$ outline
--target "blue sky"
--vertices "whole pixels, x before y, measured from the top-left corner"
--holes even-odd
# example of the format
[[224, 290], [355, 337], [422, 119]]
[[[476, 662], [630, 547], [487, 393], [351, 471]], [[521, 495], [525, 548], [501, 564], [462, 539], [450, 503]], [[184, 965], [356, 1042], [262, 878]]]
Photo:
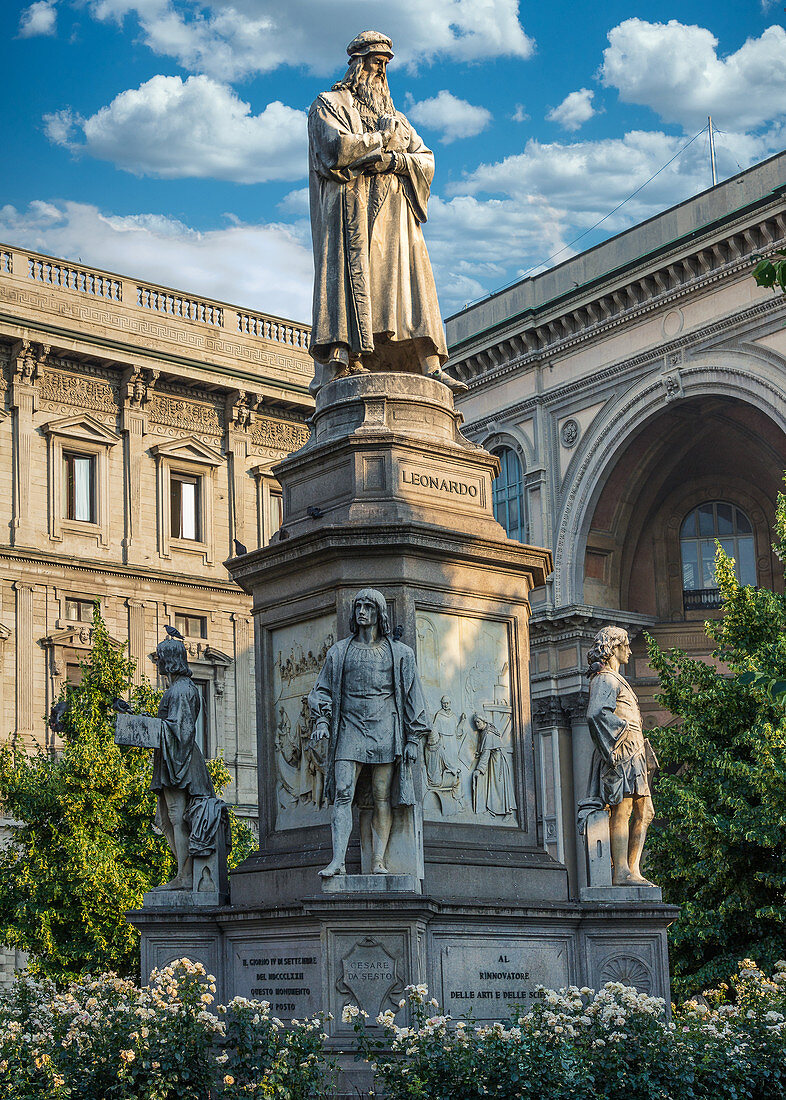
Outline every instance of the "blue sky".
[[590, 228], [677, 154], [713, 114], [720, 177], [724, 178], [786, 147], [786, 37], [783, 2], [744, 0], [584, 4], [520, 3], [510, 0], [35, 0], [32, 4], [5, 2], [0, 17], [6, 48], [6, 106], [0, 117], [6, 164], [0, 196], [0, 240], [300, 320], [309, 319], [311, 268], [306, 189], [306, 113], [311, 100], [345, 72], [346, 43], [361, 29], [376, 28], [392, 36], [396, 55], [388, 73], [393, 98], [436, 152], [437, 166], [426, 233], [445, 315], [532, 270], [560, 260], [710, 185], [707, 133], [698, 136], [666, 169], [597, 229]]

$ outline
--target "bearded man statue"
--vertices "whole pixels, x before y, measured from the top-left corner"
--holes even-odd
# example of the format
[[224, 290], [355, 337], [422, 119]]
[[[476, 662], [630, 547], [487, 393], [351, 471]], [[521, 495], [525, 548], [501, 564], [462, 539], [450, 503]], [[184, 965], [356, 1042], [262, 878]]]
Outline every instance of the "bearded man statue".
[[349, 67], [342, 80], [316, 98], [309, 111], [309, 191], [315, 270], [311, 352], [316, 364], [312, 393], [331, 378], [372, 371], [401, 371], [427, 374], [457, 391], [467, 387], [441, 369], [448, 357], [434, 280], [422, 232], [434, 169], [434, 157], [403, 114], [394, 108], [385, 71], [393, 55], [391, 39], [376, 31], [363, 31], [348, 45]]

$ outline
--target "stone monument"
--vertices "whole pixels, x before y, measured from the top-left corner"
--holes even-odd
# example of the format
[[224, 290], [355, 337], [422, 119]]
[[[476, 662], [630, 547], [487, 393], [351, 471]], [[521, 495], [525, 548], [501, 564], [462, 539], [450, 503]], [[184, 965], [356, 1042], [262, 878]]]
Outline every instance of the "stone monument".
[[115, 740], [117, 744], [154, 749], [151, 788], [157, 795], [156, 827], [163, 833], [176, 861], [176, 872], [174, 878], [144, 895], [144, 907], [158, 908], [215, 906], [228, 900], [227, 859], [231, 841], [226, 804], [217, 796], [200, 747], [196, 740], [196, 725], [202, 698], [192, 681], [184, 643], [175, 628], [169, 628], [170, 636], [157, 645], [156, 654], [159, 672], [169, 682], [155, 717], [131, 714], [123, 700], [114, 700], [117, 712]]
[[[144, 971], [184, 953], [201, 959], [218, 980], [220, 998], [242, 995], [267, 1000], [282, 1019], [330, 1011], [329, 1041], [342, 1050], [353, 1035], [341, 1012], [353, 1002], [374, 1018], [388, 1008], [397, 1013], [405, 984], [426, 982], [447, 1012], [489, 1022], [536, 995], [536, 986], [593, 985], [629, 976], [642, 990], [669, 998], [665, 930], [677, 911], [653, 900], [584, 901], [569, 896], [567, 871], [544, 848], [530, 716], [529, 663], [529, 591], [543, 584], [552, 567], [550, 551], [511, 540], [492, 514], [492, 486], [499, 460], [465, 439], [447, 375], [438, 309], [421, 232], [434, 160], [402, 115], [393, 110], [383, 78], [393, 44], [378, 32], [365, 32], [351, 41], [349, 73], [312, 106], [310, 119], [312, 221], [316, 262], [313, 339], [315, 409], [308, 443], [275, 467], [283, 492], [283, 526], [270, 545], [226, 562], [234, 578], [253, 598], [258, 689], [259, 849], [231, 874], [231, 904], [208, 911], [136, 912], [130, 917], [141, 930]], [[364, 1084], [356, 1064], [346, 1059], [345, 1095]]]
[[587, 719], [594, 747], [587, 794], [579, 808], [580, 827], [587, 839], [588, 886], [582, 890], [582, 897], [614, 900], [626, 896], [632, 900], [654, 895], [660, 901], [660, 890], [641, 874], [641, 862], [648, 827], [655, 814], [650, 789], [651, 777], [659, 765], [649, 742], [644, 736], [638, 701], [629, 683], [619, 670], [631, 657], [629, 638], [624, 629], [608, 625], [597, 634], [588, 656], [590, 685]]

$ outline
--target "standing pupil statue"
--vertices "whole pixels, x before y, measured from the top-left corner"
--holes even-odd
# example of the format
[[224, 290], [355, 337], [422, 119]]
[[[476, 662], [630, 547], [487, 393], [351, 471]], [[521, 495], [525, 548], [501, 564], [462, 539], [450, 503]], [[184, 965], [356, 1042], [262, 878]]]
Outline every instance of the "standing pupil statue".
[[315, 686], [308, 697], [313, 727], [311, 741], [315, 747], [327, 739], [327, 752], [318, 754], [325, 762], [325, 798], [331, 805], [332, 860], [319, 874], [324, 878], [345, 874], [345, 858], [353, 824], [352, 804], [363, 767], [369, 768], [373, 806], [371, 825], [373, 874], [388, 874], [386, 859], [393, 821], [393, 806], [415, 806], [415, 791], [412, 768], [418, 758], [419, 741], [430, 732], [423, 693], [412, 648], [392, 638], [385, 597], [375, 589], [364, 589], [354, 598], [350, 623], [351, 635], [330, 647]]
[[161, 720], [160, 747], [154, 750], [151, 789], [159, 796], [155, 823], [164, 835], [177, 862], [177, 871], [173, 879], [157, 890], [185, 890], [197, 885], [193, 883], [193, 856], [206, 856], [215, 850], [219, 828], [223, 830], [228, 852], [231, 845], [226, 805], [216, 794], [202, 751], [196, 741], [197, 723], [202, 698], [192, 680], [183, 641], [175, 637], [169, 637], [158, 644], [156, 651], [159, 671], [170, 682], [159, 704], [157, 718]]
[[311, 353], [317, 363], [312, 390], [318, 391], [323, 380], [371, 371], [405, 371], [425, 374], [458, 391], [468, 388], [442, 370], [448, 357], [434, 280], [422, 232], [434, 169], [434, 157], [403, 114], [394, 108], [385, 73], [393, 54], [391, 39], [377, 31], [363, 31], [348, 46], [349, 66], [344, 78], [316, 98], [309, 111], [309, 191], [315, 270]]
[[607, 807], [610, 812], [610, 836], [612, 867], [612, 884], [616, 886], [653, 886], [642, 874], [640, 866], [648, 827], [654, 816], [650, 787], [651, 775], [657, 767], [657, 761], [648, 740], [644, 738], [638, 701], [631, 687], [620, 671], [620, 666], [627, 664], [631, 655], [629, 639], [625, 630], [608, 625], [597, 634], [588, 656], [590, 684], [587, 721], [594, 746], [587, 797], [580, 805], [580, 819], [592, 811]]

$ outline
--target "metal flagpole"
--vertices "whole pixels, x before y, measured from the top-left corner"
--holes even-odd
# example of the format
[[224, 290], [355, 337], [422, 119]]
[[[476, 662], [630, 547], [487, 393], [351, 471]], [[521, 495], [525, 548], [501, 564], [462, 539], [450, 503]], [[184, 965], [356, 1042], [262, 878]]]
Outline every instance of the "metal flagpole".
[[709, 142], [712, 180], [712, 186], [717, 185], [717, 177], [715, 151], [714, 132], [712, 120], [711, 116], [708, 116], [708, 122]]

